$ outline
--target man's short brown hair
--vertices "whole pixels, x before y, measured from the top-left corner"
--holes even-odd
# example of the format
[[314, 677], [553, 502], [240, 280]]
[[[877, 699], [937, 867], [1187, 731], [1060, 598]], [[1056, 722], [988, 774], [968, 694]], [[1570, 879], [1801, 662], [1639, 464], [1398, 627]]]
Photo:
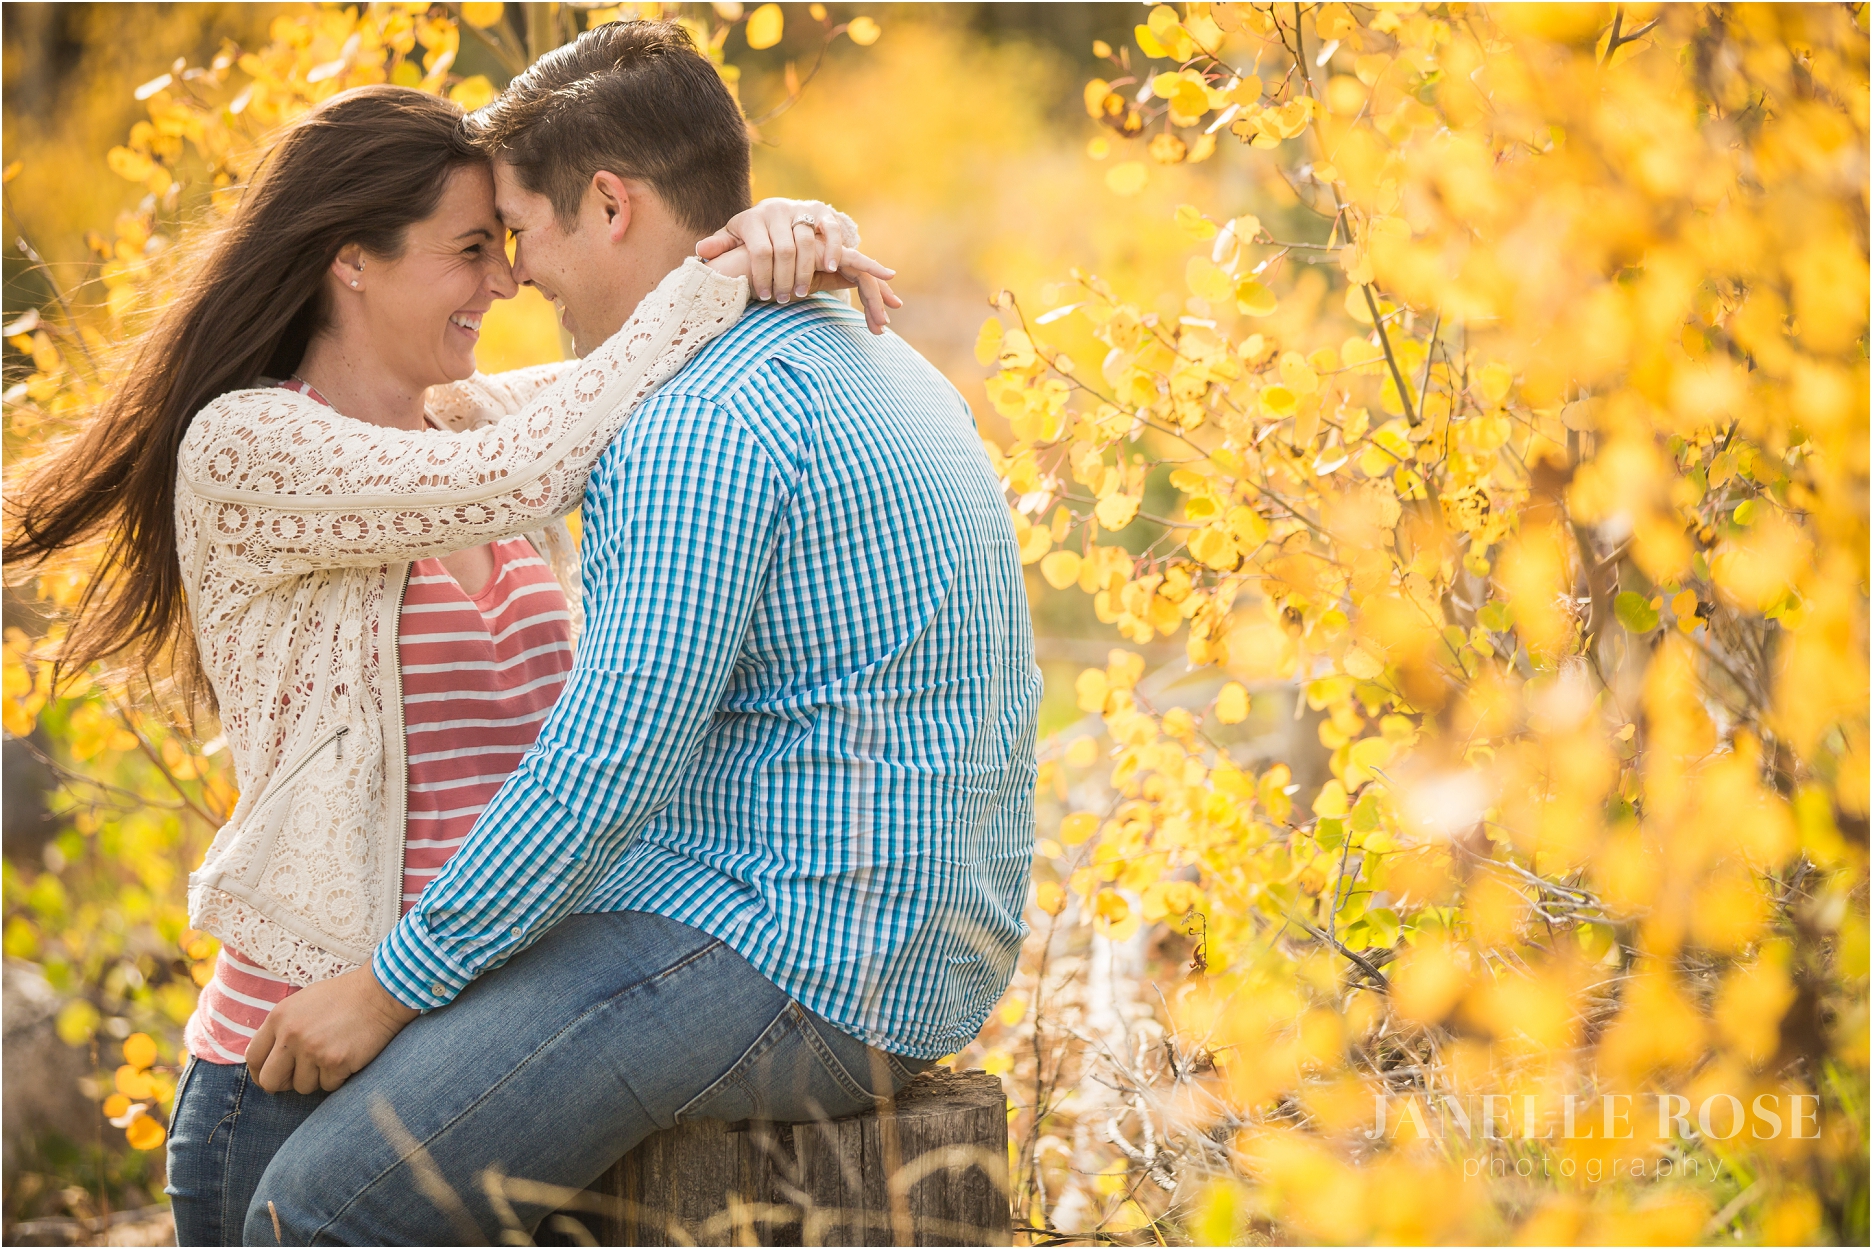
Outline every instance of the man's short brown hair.
[[494, 102], [470, 116], [466, 125], [477, 144], [492, 156], [510, 164], [524, 187], [549, 199], [560, 222], [573, 222], [592, 177], [601, 170], [648, 183], [682, 223], [702, 234], [712, 233], [750, 204], [750, 145], [741, 111], [713, 66], [675, 22], [632, 21], [606, 23], [540, 58]]

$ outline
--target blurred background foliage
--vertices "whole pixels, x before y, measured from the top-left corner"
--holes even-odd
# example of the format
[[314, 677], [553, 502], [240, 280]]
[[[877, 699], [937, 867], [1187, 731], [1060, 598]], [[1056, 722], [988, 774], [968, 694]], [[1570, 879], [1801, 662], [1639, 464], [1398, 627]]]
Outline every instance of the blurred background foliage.
[[[1866, 1237], [1866, 7], [1351, 5], [721, 5], [8, 5], [5, 14], [5, 445], [9, 470], [84, 414], [183, 255], [275, 125], [343, 86], [390, 77], [479, 103], [536, 53], [613, 16], [677, 14], [718, 61], [754, 127], [756, 193], [824, 197], [854, 215], [909, 303], [892, 324], [967, 394], [1010, 491], [1046, 677], [1033, 937], [1008, 998], [957, 1061], [1008, 1082], [1016, 1216], [1031, 1241], [1863, 1241]], [[81, 561], [7, 586], [5, 696], [6, 1218], [16, 1234], [87, 1237], [155, 1204], [180, 1031], [216, 946], [187, 927], [182, 886], [236, 792], [214, 733], [110, 673], [52, 691], [45, 655], [86, 572]], [[1725, 1141], [1694, 1132], [1508, 1141], [1454, 1129], [1448, 1107], [1489, 1095], [1550, 1128], [1572, 1097], [1817, 1096], [1816, 1138]], [[564, 351], [547, 305], [529, 290], [487, 317], [479, 357], [493, 371]], [[1622, 1178], [1555, 1178], [1555, 1168], [1618, 1161]], [[1365, 1136], [1381, 1103], [1392, 1133]]]

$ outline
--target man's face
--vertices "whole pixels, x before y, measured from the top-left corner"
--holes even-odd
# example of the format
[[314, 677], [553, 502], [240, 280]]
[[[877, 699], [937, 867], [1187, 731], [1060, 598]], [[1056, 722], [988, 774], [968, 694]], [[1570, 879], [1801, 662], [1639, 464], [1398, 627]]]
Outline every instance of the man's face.
[[571, 334], [576, 352], [581, 358], [599, 345], [618, 327], [611, 323], [610, 284], [604, 280], [604, 266], [598, 263], [601, 239], [587, 238], [583, 213], [568, 229], [558, 218], [548, 197], [524, 188], [508, 163], [495, 161], [495, 202], [500, 221], [513, 235], [513, 276], [516, 281], [534, 287], [557, 305], [562, 326]]

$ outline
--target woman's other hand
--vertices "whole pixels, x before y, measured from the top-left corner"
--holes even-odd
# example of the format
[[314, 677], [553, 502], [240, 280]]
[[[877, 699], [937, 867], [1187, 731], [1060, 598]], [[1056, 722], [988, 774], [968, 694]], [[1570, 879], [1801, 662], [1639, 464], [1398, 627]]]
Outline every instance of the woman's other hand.
[[774, 198], [736, 215], [723, 229], [697, 243], [696, 253], [720, 273], [748, 278], [755, 299], [784, 303], [820, 290], [858, 288], [870, 330], [881, 334], [889, 321], [888, 310], [903, 304], [886, 283], [896, 273], [857, 250], [859, 232], [851, 219], [821, 202]]

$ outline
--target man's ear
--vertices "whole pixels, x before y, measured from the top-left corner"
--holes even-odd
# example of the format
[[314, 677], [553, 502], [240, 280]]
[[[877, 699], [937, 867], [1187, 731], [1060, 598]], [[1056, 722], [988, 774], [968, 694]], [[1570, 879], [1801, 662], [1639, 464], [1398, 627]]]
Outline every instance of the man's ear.
[[597, 205], [603, 214], [603, 226], [607, 239], [614, 243], [621, 242], [630, 225], [633, 213], [632, 185], [609, 171], [600, 170], [592, 176], [591, 190], [597, 198]]

